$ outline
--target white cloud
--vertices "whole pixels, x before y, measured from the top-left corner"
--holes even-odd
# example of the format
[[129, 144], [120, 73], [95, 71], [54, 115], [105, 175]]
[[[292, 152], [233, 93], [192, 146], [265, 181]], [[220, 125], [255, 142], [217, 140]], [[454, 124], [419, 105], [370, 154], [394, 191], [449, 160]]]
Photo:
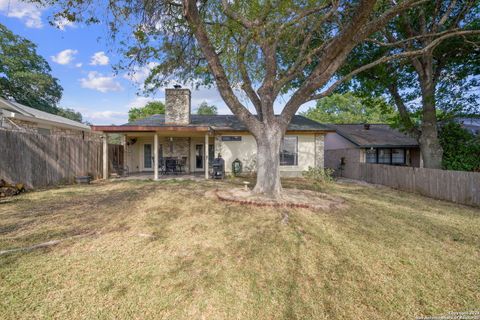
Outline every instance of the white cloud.
[[76, 50], [71, 49], [67, 49], [60, 52], [56, 55], [55, 56], [51, 56], [52, 61], [62, 65], [66, 65], [73, 61], [74, 60], [74, 56], [79, 52]]
[[127, 73], [124, 74], [123, 77], [137, 84], [142, 84], [149, 75], [152, 69], [159, 65], [155, 62], [150, 62], [146, 65], [141, 67], [137, 66], [135, 67]]
[[0, 12], [8, 17], [17, 18], [23, 21], [27, 27], [32, 28], [42, 28], [43, 24], [41, 18], [42, 12], [46, 9], [36, 4], [28, 2], [24, 2], [17, 0], [0, 0]]
[[144, 97], [138, 96], [132, 100], [128, 103], [127, 108], [129, 109], [133, 107], [137, 108], [141, 108], [145, 106], [148, 102], [155, 101], [160, 101], [164, 102], [164, 99], [160, 99], [151, 97]]
[[123, 89], [119, 82], [115, 81], [114, 77], [105, 76], [95, 71], [93, 71], [88, 73], [87, 78], [81, 78], [80, 81], [82, 87], [98, 91], [104, 93], [111, 91], [119, 91], [123, 90]]
[[109, 58], [110, 57], [106, 56], [105, 52], [101, 51], [100, 52], [96, 52], [91, 58], [90, 66], [91, 65], [107, 65], [109, 62]]
[[78, 68], [82, 67], [83, 64], [81, 63], [77, 63], [74, 65]]
[[55, 26], [59, 29], [63, 31], [68, 27], [73, 28], [77, 27], [76, 26], [73, 22], [68, 20], [68, 19], [62, 17], [57, 19], [53, 22]]

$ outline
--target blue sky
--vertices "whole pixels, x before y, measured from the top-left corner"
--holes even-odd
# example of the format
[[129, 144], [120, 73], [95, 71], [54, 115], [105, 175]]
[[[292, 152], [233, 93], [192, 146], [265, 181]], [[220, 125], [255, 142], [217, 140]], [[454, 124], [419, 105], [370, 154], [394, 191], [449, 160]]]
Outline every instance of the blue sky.
[[[69, 24], [64, 24], [56, 27], [49, 24], [48, 19], [51, 12], [47, 9], [37, 7], [33, 4], [21, 2], [16, 0], [0, 0], [0, 22], [6, 26], [15, 33], [28, 39], [37, 44], [38, 53], [48, 61], [52, 69], [52, 73], [59, 81], [64, 90], [60, 106], [71, 108], [81, 112], [85, 120], [93, 124], [120, 124], [127, 121], [129, 108], [142, 106], [150, 100], [164, 100], [164, 90], [160, 90], [153, 96], [138, 96], [137, 92], [148, 73], [148, 67], [140, 68], [130, 75], [123, 73], [115, 75], [112, 68], [119, 58], [109, 43], [107, 30], [103, 25], [88, 26]], [[203, 101], [216, 105], [220, 114], [231, 114], [215, 88], [205, 89], [192, 92], [192, 108], [194, 109]], [[277, 98], [276, 107], [278, 113], [288, 96]], [[304, 110], [314, 103], [310, 103], [299, 110]]]

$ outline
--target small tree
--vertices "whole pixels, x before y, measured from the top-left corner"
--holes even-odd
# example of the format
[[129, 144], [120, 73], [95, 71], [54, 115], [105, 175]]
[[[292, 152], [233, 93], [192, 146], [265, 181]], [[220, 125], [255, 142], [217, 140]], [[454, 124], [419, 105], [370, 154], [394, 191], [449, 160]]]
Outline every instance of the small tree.
[[318, 100], [316, 106], [309, 109], [303, 113], [304, 116], [322, 123], [335, 123], [339, 124], [352, 123], [387, 123], [391, 122], [395, 115], [393, 107], [386, 102], [384, 98], [362, 98], [354, 95], [353, 93], [348, 92], [344, 94], [335, 94]]
[[30, 41], [15, 34], [5, 27], [4, 25], [0, 24], [0, 96], [7, 99], [12, 99], [19, 103], [44, 111], [56, 114], [58, 111], [57, 104], [61, 98], [63, 89], [59, 84], [57, 79], [51, 75], [51, 69], [47, 61], [36, 52], [36, 45]]
[[219, 112], [217, 112], [217, 107], [214, 105], [208, 105], [208, 103], [203, 101], [197, 109], [196, 112], [199, 115], [215, 115]]
[[134, 107], [130, 109], [128, 113], [129, 115], [129, 121], [132, 121], [146, 118], [147, 117], [157, 114], [164, 114], [165, 112], [165, 104], [159, 101], [152, 101], [150, 102], [149, 102], [143, 107], [138, 108]]

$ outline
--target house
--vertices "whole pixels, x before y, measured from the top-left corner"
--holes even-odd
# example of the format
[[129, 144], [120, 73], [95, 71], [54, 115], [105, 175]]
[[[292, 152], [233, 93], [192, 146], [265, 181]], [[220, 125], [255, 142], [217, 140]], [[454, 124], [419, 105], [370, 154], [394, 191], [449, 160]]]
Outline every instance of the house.
[[476, 136], [480, 136], [480, 117], [476, 116], [478, 117], [458, 117], [453, 120], [458, 123], [465, 129], [471, 133]]
[[[189, 89], [176, 87], [166, 89], [166, 98], [165, 115], [154, 115], [144, 119], [116, 126], [92, 126], [93, 130], [107, 135], [113, 133], [122, 135], [125, 154], [124, 158], [130, 172], [150, 172], [155, 179], [161, 174], [167, 161], [177, 160], [180, 165], [180, 171], [188, 173], [198, 173], [209, 177], [209, 167], [216, 156], [220, 153], [225, 162], [225, 172], [232, 172], [232, 163], [237, 159], [242, 163], [243, 171], [255, 171], [256, 153], [256, 143], [254, 138], [243, 124], [233, 115], [191, 115], [191, 93]], [[330, 128], [301, 116], [295, 116], [288, 128], [282, 146], [282, 150], [279, 155], [281, 164], [281, 175], [286, 176], [297, 176], [310, 167], [323, 167], [324, 147], [324, 138], [326, 133], [332, 131]], [[104, 168], [104, 177], [108, 176], [107, 168]], [[104, 156], [108, 156], [105, 151]]]
[[0, 128], [34, 132], [42, 134], [59, 134], [73, 136], [79, 136], [83, 137], [87, 134], [91, 133], [91, 129], [88, 125], [59, 116], [26, 106], [16, 102], [0, 98]]
[[334, 124], [336, 125], [327, 125], [336, 132], [328, 132], [325, 137], [325, 167], [333, 169], [340, 175], [346, 177], [354, 179], [359, 178], [360, 170], [360, 163], [369, 163], [404, 166], [420, 167], [422, 163], [419, 146], [418, 142], [413, 138], [392, 128], [386, 124]]

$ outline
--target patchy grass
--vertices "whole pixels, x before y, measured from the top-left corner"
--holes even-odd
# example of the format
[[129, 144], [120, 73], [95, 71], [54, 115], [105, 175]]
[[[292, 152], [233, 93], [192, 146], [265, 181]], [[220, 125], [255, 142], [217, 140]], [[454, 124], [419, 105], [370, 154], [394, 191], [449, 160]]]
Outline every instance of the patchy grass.
[[[222, 202], [204, 196], [206, 189], [234, 186], [237, 182], [141, 181], [126, 181], [84, 186], [68, 187], [24, 194], [9, 203], [0, 204], [0, 250], [28, 246], [55, 239], [67, 238], [55, 247], [0, 255], [0, 319], [56, 318], [61, 319], [120, 319], [413, 319], [417, 316], [436, 315], [454, 311], [478, 310], [480, 306], [480, 210], [388, 189], [348, 184], [331, 184], [326, 192], [346, 199], [349, 208], [330, 212], [244, 206]], [[309, 188], [303, 180], [285, 181], [287, 187]]]

